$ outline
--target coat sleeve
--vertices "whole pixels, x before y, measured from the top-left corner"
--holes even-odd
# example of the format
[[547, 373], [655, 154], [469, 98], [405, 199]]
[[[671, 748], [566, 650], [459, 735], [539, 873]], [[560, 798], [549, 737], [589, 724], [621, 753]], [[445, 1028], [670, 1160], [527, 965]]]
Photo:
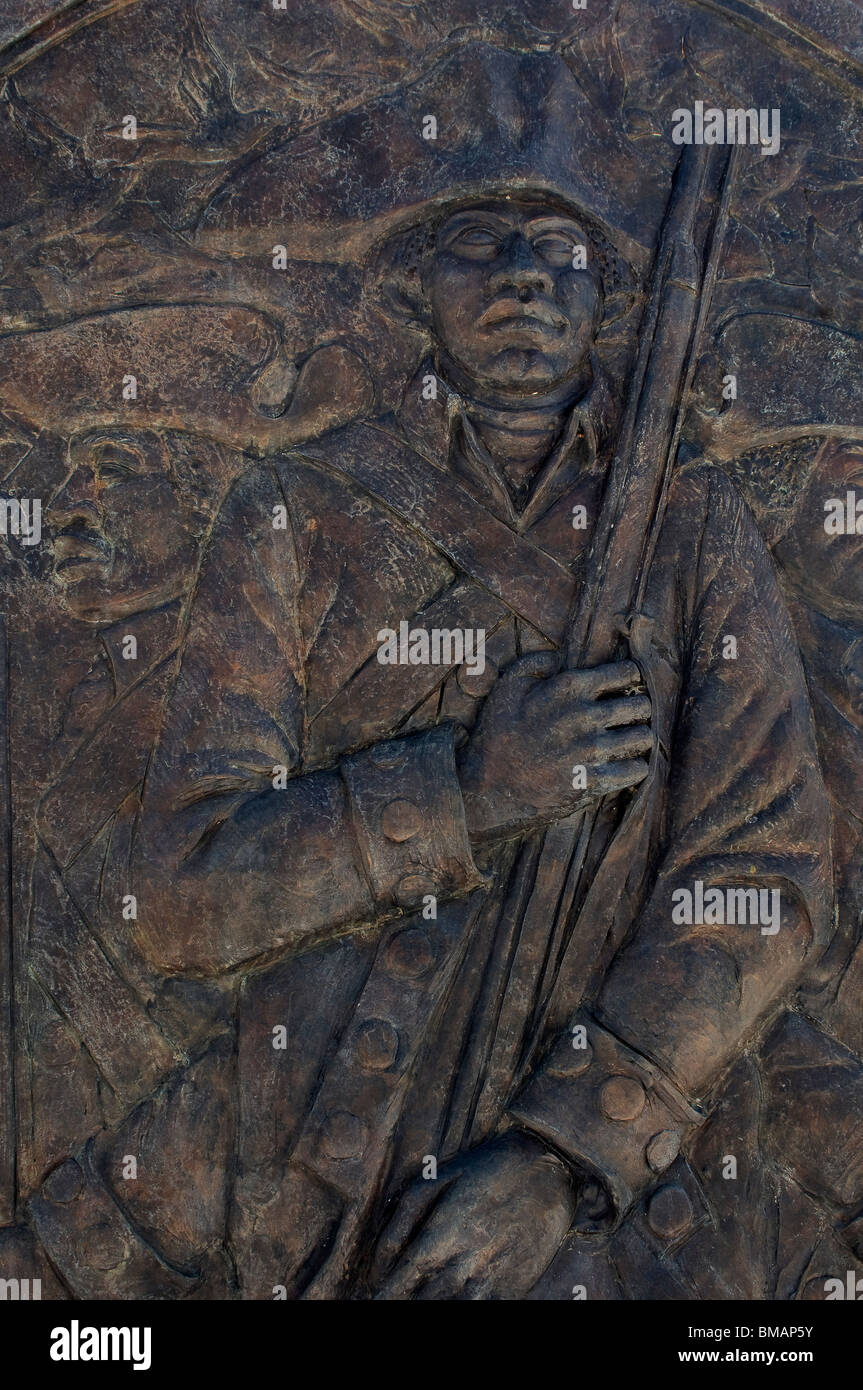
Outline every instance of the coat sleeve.
[[300, 610], [304, 574], [292, 527], [274, 527], [274, 508], [288, 506], [276, 470], [264, 465], [244, 474], [223, 505], [205, 552], [176, 677], [145, 784], [134, 855], [139, 945], [152, 966], [166, 973], [215, 974], [274, 952], [299, 948], [419, 906], [427, 892], [443, 898], [465, 892], [482, 882], [471, 857], [456, 769], [451, 725], [384, 742], [328, 768], [304, 766], [305, 652]]
[[[514, 1117], [604, 1177], [619, 1207], [624, 1209], [673, 1159], [707, 1113], [710, 1091], [743, 1046], [761, 1028], [829, 938], [832, 910], [828, 804], [818, 768], [805, 683], [795, 641], [767, 551], [740, 496], [718, 470], [703, 468], [678, 480], [655, 564], [676, 577], [678, 634], [660, 633], [664, 646], [677, 646], [680, 680], [654, 879], [646, 873], [642, 904], [603, 981], [591, 1011], [583, 1010], [570, 1021], [575, 1031], [558, 1037], [515, 1101]], [[722, 889], [724, 921], [698, 919], [696, 894]], [[692, 915], [681, 889], [692, 895]]]

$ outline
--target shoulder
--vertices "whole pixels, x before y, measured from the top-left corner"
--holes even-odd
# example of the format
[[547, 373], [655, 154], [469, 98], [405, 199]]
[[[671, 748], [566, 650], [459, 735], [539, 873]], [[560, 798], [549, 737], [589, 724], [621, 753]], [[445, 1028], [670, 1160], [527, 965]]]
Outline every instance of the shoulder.
[[216, 529], [228, 518], [257, 508], [275, 498], [279, 491], [279, 483], [278, 474], [273, 460], [252, 461], [236, 475], [223, 498], [219, 508]]
[[354, 422], [302, 443], [289, 453], [279, 457], [275, 462], [280, 483], [286, 496], [294, 499], [301, 510], [336, 507], [352, 509], [355, 501], [362, 497], [367, 502], [369, 493], [387, 494], [395, 476], [415, 470], [419, 456], [400, 428], [395, 415], [382, 415]]
[[722, 468], [706, 459], [697, 459], [677, 470], [671, 484], [668, 501], [667, 524], [673, 527], [685, 526], [688, 532], [702, 537], [707, 533], [718, 532], [729, 540], [744, 541], [766, 552], [766, 547], [747, 504], [734, 482]]
[[707, 509], [716, 506], [739, 508], [746, 507], [742, 496], [729, 476], [721, 467], [707, 459], [698, 458], [676, 470], [671, 487], [670, 498], [676, 506], [687, 505], [699, 505]]
[[278, 467], [282, 473], [312, 468], [334, 469], [341, 473], [350, 472], [350, 460], [388, 455], [395, 449], [416, 452], [405, 437], [395, 416], [391, 413], [354, 421], [304, 442], [278, 459]]
[[235, 545], [241, 538], [244, 548], [272, 545], [274, 528], [278, 536], [288, 530], [335, 516], [349, 516], [368, 508], [367, 483], [388, 467], [395, 451], [415, 452], [405, 440], [393, 415], [383, 415], [348, 424], [302, 442], [287, 452], [252, 462], [236, 477], [222, 501], [213, 526], [208, 549]]
[[400, 432], [395, 415], [390, 412], [374, 416], [362, 417], [301, 442], [282, 456], [284, 461], [295, 461], [337, 456], [341, 451], [370, 445], [378, 436]]

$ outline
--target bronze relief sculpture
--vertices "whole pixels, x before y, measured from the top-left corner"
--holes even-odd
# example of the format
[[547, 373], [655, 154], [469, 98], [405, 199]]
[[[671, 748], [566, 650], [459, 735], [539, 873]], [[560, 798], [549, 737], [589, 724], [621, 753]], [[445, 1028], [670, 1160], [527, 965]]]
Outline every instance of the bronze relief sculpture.
[[[806, 17], [788, 0], [759, 9], [714, 3], [530, 4], [502, 14], [478, 0], [423, 4], [187, 4], [170, 17], [155, 0], [70, 25], [59, 11], [7, 40], [3, 141], [11, 188], [0, 305], [6, 699], [0, 1263], [56, 1300], [790, 1300], [832, 1297], [833, 1281], [863, 1274], [860, 800], [861, 643], [855, 534], [861, 465], [859, 206], [860, 37], [849, 4]], [[122, 77], [104, 58], [113, 43], [128, 61]]]

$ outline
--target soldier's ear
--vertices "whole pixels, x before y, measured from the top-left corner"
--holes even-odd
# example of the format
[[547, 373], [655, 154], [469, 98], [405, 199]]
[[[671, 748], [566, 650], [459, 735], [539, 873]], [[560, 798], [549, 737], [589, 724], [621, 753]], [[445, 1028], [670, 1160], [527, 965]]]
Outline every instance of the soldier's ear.
[[406, 326], [425, 331], [430, 327], [431, 321], [430, 307], [424, 293], [420, 274], [416, 267], [406, 269], [394, 268], [379, 281], [379, 295], [388, 314]]
[[415, 238], [400, 236], [385, 244], [376, 257], [371, 269], [377, 296], [387, 313], [400, 324], [421, 331], [427, 331], [431, 324], [431, 312], [422, 284], [422, 258], [417, 252]]

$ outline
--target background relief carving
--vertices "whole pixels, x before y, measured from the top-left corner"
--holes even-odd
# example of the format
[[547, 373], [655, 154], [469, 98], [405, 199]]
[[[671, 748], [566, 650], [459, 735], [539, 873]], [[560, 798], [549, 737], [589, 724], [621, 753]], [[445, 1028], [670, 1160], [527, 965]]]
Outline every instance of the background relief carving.
[[59, 5], [7, 0], [0, 21], [0, 493], [4, 502], [0, 978], [0, 1278], [40, 1280], [43, 1299], [807, 1300], [837, 1298], [863, 1278], [863, 877], [863, 633], [858, 498], [863, 501], [862, 27], [852, 0], [622, 0], [410, 3], [406, 0], [132, 0]]

